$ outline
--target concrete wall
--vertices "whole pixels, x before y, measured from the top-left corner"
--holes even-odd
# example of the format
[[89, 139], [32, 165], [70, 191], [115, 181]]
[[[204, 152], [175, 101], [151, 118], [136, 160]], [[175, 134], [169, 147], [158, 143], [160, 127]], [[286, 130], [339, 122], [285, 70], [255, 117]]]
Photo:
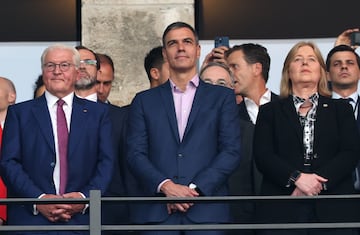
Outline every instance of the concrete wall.
[[143, 66], [144, 57], [151, 48], [161, 45], [161, 40], [162, 34], [167, 25], [176, 21], [184, 21], [194, 26], [195, 19], [194, 4], [194, 0], [82, 0], [81, 21], [82, 19], [82, 44], [92, 49], [96, 52], [103, 53], [110, 55], [114, 61], [115, 67], [115, 79], [109, 99], [113, 103], [122, 106], [130, 103], [135, 94], [140, 91], [149, 88], [149, 82]]

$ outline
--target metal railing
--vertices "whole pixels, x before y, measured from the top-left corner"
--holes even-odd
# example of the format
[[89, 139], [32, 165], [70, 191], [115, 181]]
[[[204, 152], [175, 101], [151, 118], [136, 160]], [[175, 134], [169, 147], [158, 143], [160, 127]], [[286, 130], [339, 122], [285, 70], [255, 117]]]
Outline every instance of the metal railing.
[[339, 195], [303, 196], [296, 197], [288, 196], [237, 196], [215, 197], [178, 198], [158, 197], [101, 197], [101, 193], [97, 190], [90, 191], [90, 197], [85, 199], [42, 199], [14, 198], [0, 199], [0, 204], [22, 204], [26, 203], [33, 204], [56, 204], [60, 203], [75, 204], [89, 204], [89, 225], [35, 225], [11, 226], [13, 225], [0, 226], [0, 231], [70, 231], [89, 231], [91, 235], [99, 235], [103, 231], [135, 231], [156, 230], [160, 231], [179, 230], [240, 230], [283, 229], [302, 229], [306, 228], [317, 229], [340, 228], [360, 228], [360, 222], [324, 223], [295, 223], [273, 224], [207, 224], [185, 225], [101, 225], [101, 207], [102, 203], [111, 202], [127, 203], [148, 202], [166, 203], [173, 202], [217, 203], [216, 202], [238, 203], [242, 201], [258, 201], [287, 200], [307, 200], [360, 199], [360, 195]]

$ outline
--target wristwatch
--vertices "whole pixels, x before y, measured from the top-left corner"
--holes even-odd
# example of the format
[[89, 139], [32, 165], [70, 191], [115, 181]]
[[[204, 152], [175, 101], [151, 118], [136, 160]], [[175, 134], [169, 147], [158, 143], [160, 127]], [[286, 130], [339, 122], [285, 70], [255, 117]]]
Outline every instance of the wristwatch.
[[286, 186], [287, 187], [289, 187], [295, 184], [295, 183], [300, 177], [302, 172], [298, 170], [297, 170], [292, 173], [291, 174], [289, 178], [288, 183]]
[[196, 184], [192, 183], [190, 183], [189, 186], [189, 188], [194, 189], [198, 194], [199, 192], [199, 196], [202, 196], [203, 194], [199, 188], [198, 188]]

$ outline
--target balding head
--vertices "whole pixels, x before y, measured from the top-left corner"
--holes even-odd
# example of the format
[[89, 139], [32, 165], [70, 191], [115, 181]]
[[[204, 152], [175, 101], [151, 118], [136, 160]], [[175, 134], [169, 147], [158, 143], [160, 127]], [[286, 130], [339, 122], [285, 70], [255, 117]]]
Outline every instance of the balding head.
[[12, 81], [4, 77], [0, 77], [0, 92], [1, 94], [5, 94], [7, 97], [7, 101], [8, 99], [9, 104], [14, 104], [16, 100], [16, 90], [14, 85]]
[[7, 112], [7, 110], [8, 106], [14, 104], [16, 99], [16, 92], [14, 84], [9, 79], [2, 77], [0, 77], [0, 122], [3, 122], [5, 119]]

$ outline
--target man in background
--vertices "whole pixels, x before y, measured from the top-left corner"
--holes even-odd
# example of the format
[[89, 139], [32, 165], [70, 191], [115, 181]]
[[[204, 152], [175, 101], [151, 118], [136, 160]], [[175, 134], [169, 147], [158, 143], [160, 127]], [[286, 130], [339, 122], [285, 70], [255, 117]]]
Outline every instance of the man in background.
[[[97, 70], [96, 83], [97, 97], [99, 102], [107, 103], [109, 110], [109, 115], [112, 123], [113, 131], [112, 139], [116, 156], [113, 175], [109, 187], [104, 196], [111, 197], [122, 197], [127, 196], [125, 188], [125, 181], [124, 179], [126, 170], [124, 165], [125, 157], [126, 126], [126, 122], [128, 114], [128, 106], [121, 107], [111, 104], [108, 99], [111, 91], [112, 82], [114, 79], [115, 69], [113, 61], [109, 55], [99, 53], [95, 54], [98, 59], [100, 67], [98, 71]], [[104, 202], [102, 209], [102, 222], [104, 225], [129, 224], [128, 204], [117, 202]], [[102, 234], [111, 235], [127, 234], [126, 232], [114, 231], [106, 231]]]
[[88, 48], [83, 46], [77, 46], [76, 48], [79, 52], [80, 56], [80, 60], [79, 73], [80, 78], [76, 81], [75, 86], [75, 94], [80, 97], [92, 101], [97, 102], [98, 98], [97, 96], [96, 79], [97, 74], [99, 69], [100, 69], [100, 65], [99, 60], [95, 52]]
[[150, 82], [150, 88], [153, 88], [158, 86], [164, 83], [168, 80], [169, 76], [169, 67], [168, 62], [164, 61], [163, 55], [162, 52], [162, 46], [158, 46], [151, 49], [146, 56], [144, 60], [144, 67]]
[[[16, 90], [14, 85], [12, 81], [6, 78], [2, 77], [0, 77], [0, 151], [1, 153], [2, 139], [2, 132], [4, 125], [7, 112], [9, 106], [15, 104], [16, 98]], [[0, 225], [2, 225], [6, 223], [7, 217], [6, 206], [4, 205], [0, 205]], [[7, 196], [7, 190], [5, 185], [3, 182], [2, 178], [0, 176], [0, 198], [6, 198]]]

